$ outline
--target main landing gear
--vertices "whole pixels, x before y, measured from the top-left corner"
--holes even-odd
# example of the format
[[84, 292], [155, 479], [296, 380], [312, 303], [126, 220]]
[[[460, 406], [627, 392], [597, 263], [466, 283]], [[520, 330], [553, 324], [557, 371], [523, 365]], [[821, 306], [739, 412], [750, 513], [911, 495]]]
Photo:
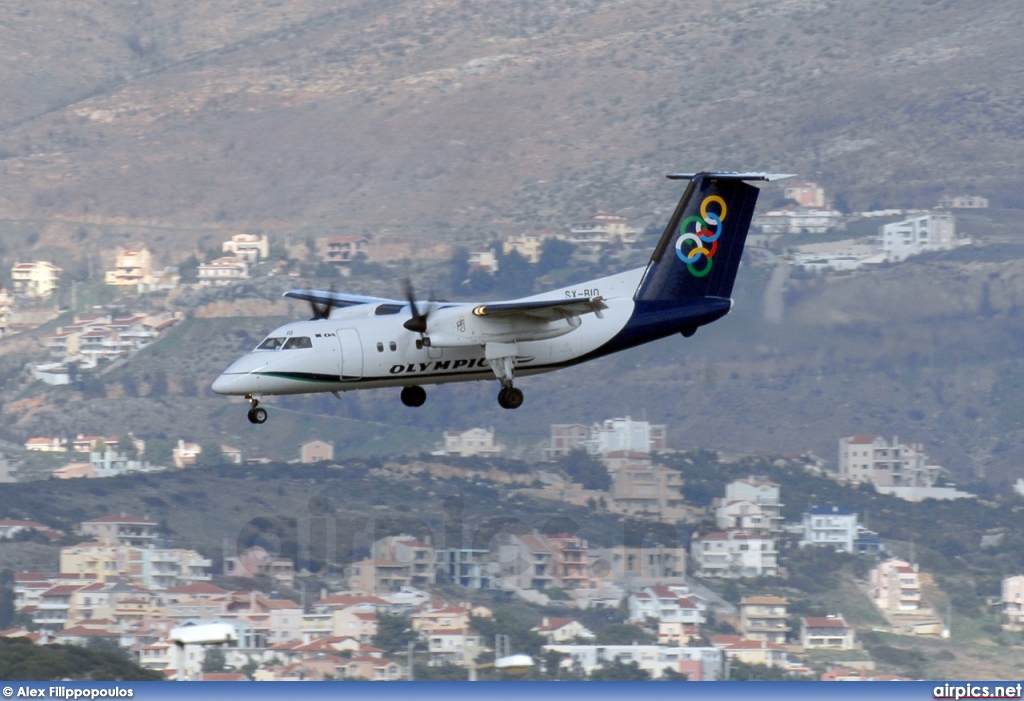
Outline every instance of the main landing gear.
[[523, 392], [513, 386], [514, 374], [514, 365], [516, 349], [515, 344], [495, 344], [487, 344], [486, 351], [486, 357], [496, 377], [500, 382], [502, 387], [498, 394], [498, 402], [501, 407], [507, 409], [515, 409], [520, 407], [524, 400]]
[[514, 409], [518, 408], [523, 404], [524, 398], [523, 391], [510, 385], [501, 388], [498, 394], [498, 402], [501, 407], [507, 409]]
[[411, 407], [418, 407], [423, 405], [426, 400], [426, 393], [422, 386], [404, 386], [401, 392], [401, 399], [404, 405]]
[[266, 422], [268, 418], [268, 413], [265, 409], [258, 407], [259, 401], [250, 394], [247, 398], [251, 406], [247, 414], [247, 417], [251, 424], [262, 424]]

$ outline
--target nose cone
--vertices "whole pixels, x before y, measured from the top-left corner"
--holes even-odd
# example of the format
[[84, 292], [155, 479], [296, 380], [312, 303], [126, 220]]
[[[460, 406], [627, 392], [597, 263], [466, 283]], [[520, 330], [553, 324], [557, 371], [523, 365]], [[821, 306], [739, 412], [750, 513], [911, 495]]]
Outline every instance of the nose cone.
[[246, 376], [245, 374], [223, 373], [212, 384], [211, 389], [216, 393], [223, 395], [245, 394], [250, 391], [243, 387]]

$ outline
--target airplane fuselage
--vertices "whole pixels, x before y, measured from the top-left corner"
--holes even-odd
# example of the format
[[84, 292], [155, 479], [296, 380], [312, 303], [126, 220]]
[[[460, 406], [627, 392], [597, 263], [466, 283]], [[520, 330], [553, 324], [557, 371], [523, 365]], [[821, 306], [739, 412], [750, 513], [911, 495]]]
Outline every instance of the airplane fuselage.
[[[283, 339], [276, 347], [266, 347], [267, 340], [231, 365], [213, 384], [214, 391], [225, 395], [262, 396], [330, 392], [491, 379], [495, 376], [485, 356], [484, 345], [467, 338], [468, 345], [441, 345], [446, 335], [458, 340], [460, 320], [468, 335], [475, 310], [479, 304], [440, 304], [446, 318], [454, 319], [452, 329], [431, 330], [432, 345], [424, 346], [402, 325], [408, 317], [408, 307], [394, 309], [384, 305], [360, 305], [334, 310], [329, 318], [291, 322], [272, 331], [266, 339]], [[515, 374], [523, 376], [553, 371], [587, 359], [621, 333], [634, 313], [633, 295], [643, 273], [643, 268], [526, 298], [530, 300], [565, 299], [601, 296], [608, 307], [599, 318], [593, 314], [548, 322], [547, 338], [516, 343]], [[289, 339], [308, 339], [308, 348], [305, 341], [288, 346]]]

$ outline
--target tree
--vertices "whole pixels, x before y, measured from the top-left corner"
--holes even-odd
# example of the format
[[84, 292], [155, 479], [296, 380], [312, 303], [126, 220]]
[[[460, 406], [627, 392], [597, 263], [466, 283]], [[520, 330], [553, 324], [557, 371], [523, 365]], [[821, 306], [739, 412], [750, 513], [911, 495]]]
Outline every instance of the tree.
[[154, 438], [146, 441], [145, 449], [143, 454], [144, 460], [154, 465], [161, 465], [168, 466], [172, 464], [173, 460], [172, 446], [169, 441], [161, 439]]
[[224, 651], [218, 646], [209, 646], [206, 650], [202, 665], [202, 672], [219, 672], [223, 671], [226, 663], [226, 659]]
[[603, 464], [582, 450], [575, 450], [560, 461], [559, 465], [572, 481], [583, 485], [587, 489], [606, 491], [611, 487], [612, 481], [607, 469]]
[[200, 262], [194, 254], [178, 265], [178, 272], [182, 283], [190, 283], [195, 282], [198, 278], [198, 269]]
[[633, 662], [625, 663], [614, 660], [603, 663], [602, 667], [591, 672], [589, 679], [593, 681], [647, 681], [651, 680], [651, 674], [645, 670], [641, 669], [637, 662]]
[[531, 293], [533, 289], [537, 272], [534, 266], [524, 257], [514, 250], [498, 258], [498, 271], [495, 277], [496, 285], [501, 292], [510, 296], [521, 296]]
[[136, 459], [138, 456], [138, 452], [134, 442], [131, 436], [127, 434], [123, 434], [119, 439], [117, 443], [117, 452], [122, 455], [130, 459]]
[[378, 631], [373, 640], [374, 646], [385, 650], [389, 653], [406, 650], [409, 642], [417, 641], [418, 636], [416, 631], [412, 630], [410, 620], [404, 616], [380, 613], [377, 622]]
[[656, 642], [655, 636], [638, 626], [622, 623], [612, 623], [597, 632], [596, 639], [597, 644], [612, 645], [629, 645], [635, 642], [641, 644], [652, 644]]
[[562, 269], [567, 267], [574, 252], [575, 248], [572, 244], [566, 241], [555, 238], [548, 238], [542, 243], [540, 254], [540, 258], [537, 267], [538, 274], [542, 275], [555, 270]]
[[223, 450], [219, 444], [215, 442], [209, 441], [201, 444], [201, 453], [196, 457], [195, 464], [198, 467], [216, 467], [224, 464], [225, 460]]
[[160, 673], [145, 669], [134, 663], [123, 654], [93, 649], [88, 646], [64, 645], [55, 644], [39, 646], [24, 638], [1, 638], [0, 643], [0, 680], [47, 681], [60, 679], [98, 681], [159, 681], [164, 678]]

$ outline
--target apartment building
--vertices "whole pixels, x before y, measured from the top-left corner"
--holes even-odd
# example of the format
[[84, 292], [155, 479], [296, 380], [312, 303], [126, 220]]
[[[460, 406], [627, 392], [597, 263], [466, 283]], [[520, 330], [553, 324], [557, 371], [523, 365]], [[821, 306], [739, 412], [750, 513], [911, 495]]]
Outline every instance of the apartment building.
[[249, 578], [262, 577], [270, 579], [278, 586], [292, 589], [295, 585], [295, 564], [293, 559], [274, 555], [261, 546], [254, 546], [235, 555], [224, 558], [224, 574], [228, 576]]
[[824, 208], [826, 203], [824, 188], [820, 187], [817, 183], [806, 181], [802, 182], [793, 183], [783, 189], [783, 196], [788, 199], [792, 200], [802, 207], [819, 209]]
[[222, 252], [232, 257], [244, 260], [253, 265], [269, 257], [269, 240], [267, 236], [259, 236], [242, 233], [234, 235], [229, 241], [222, 242]]
[[33, 298], [42, 299], [49, 298], [58, 287], [60, 275], [65, 271], [48, 261], [37, 261], [32, 263], [16, 263], [11, 270], [13, 290], [15, 295]]
[[14, 297], [7, 288], [0, 288], [0, 339], [11, 332], [11, 317], [14, 307]]
[[625, 664], [636, 663], [640, 669], [651, 674], [654, 679], [660, 679], [666, 669], [687, 675], [690, 681], [717, 681], [725, 678], [726, 665], [724, 652], [716, 647], [680, 647], [653, 645], [548, 644], [542, 648], [546, 651], [555, 651], [563, 656], [562, 667], [569, 670], [576, 669], [588, 675], [608, 662], [619, 662]]
[[1002, 624], [1004, 629], [1010, 631], [1024, 631], [1024, 574], [1003, 579], [1001, 586]]
[[138, 249], [119, 249], [116, 255], [114, 269], [105, 272], [105, 284], [118, 287], [132, 287], [147, 286], [153, 284], [153, 265], [151, 252], [145, 248]]
[[762, 641], [779, 644], [786, 643], [790, 630], [788, 622], [788, 599], [772, 596], [755, 596], [742, 599], [739, 605], [740, 617], [739, 631], [747, 640]]
[[945, 213], [930, 213], [905, 220], [884, 225], [879, 228], [879, 238], [881, 247], [889, 262], [900, 262], [913, 255], [933, 251], [950, 250], [964, 243], [957, 238], [955, 216]]
[[78, 529], [82, 535], [93, 537], [99, 544], [117, 544], [144, 547], [155, 544], [158, 538], [158, 523], [147, 518], [125, 513], [116, 513], [81, 522]]
[[704, 577], [739, 578], [746, 577], [777, 576], [778, 572], [776, 539], [763, 533], [744, 531], [723, 531], [694, 537], [691, 542], [691, 555], [696, 566], [695, 574]]
[[899, 559], [889, 559], [881, 563], [870, 572], [870, 593], [872, 601], [879, 610], [890, 612], [898, 612], [917, 611], [922, 609], [921, 585], [917, 567]]
[[813, 508], [803, 514], [803, 538], [800, 542], [800, 546], [823, 546], [832, 548], [837, 552], [855, 553], [859, 529], [857, 513], [837, 506], [822, 506]]
[[249, 263], [244, 259], [233, 257], [221, 257], [198, 266], [197, 272], [198, 276], [198, 284], [205, 287], [214, 286], [227, 286], [249, 278]]
[[924, 452], [922, 444], [901, 444], [896, 436], [890, 444], [884, 437], [874, 435], [856, 435], [839, 439], [838, 478], [842, 481], [856, 483], [868, 482], [877, 487], [932, 487], [941, 472], [941, 467], [928, 464], [928, 457]]
[[654, 465], [649, 454], [625, 450], [607, 452], [603, 459], [612, 480], [609, 494], [613, 510], [628, 514], [643, 514], [651, 516], [670, 518], [680, 518], [685, 515], [683, 498], [681, 493], [682, 477], [680, 472], [661, 465]]
[[359, 253], [363, 253], [368, 245], [368, 238], [361, 236], [338, 236], [318, 240], [322, 261], [336, 265], [349, 265]]
[[632, 580], [638, 583], [681, 583], [685, 580], [688, 552], [684, 546], [667, 546], [660, 543], [653, 544], [638, 547], [621, 545], [594, 550], [593, 559], [608, 564], [607, 578], [613, 580]]
[[117, 544], [82, 544], [61, 548], [60, 563], [61, 572], [94, 575], [99, 582], [104, 582], [111, 578], [125, 578], [129, 582], [149, 588], [162, 590], [183, 584], [211, 580], [212, 561], [193, 550]]
[[532, 264], [537, 264], [540, 260], [544, 241], [553, 238], [560, 238], [554, 230], [546, 229], [520, 234], [508, 235], [503, 243], [503, 254], [507, 255], [514, 251], [520, 255]]
[[586, 246], [596, 249], [608, 244], [630, 245], [636, 242], [638, 236], [643, 233], [642, 229], [630, 225], [627, 219], [618, 215], [607, 213], [597, 213], [572, 224], [566, 239], [574, 244]]
[[780, 485], [761, 477], [751, 476], [735, 480], [726, 485], [725, 496], [716, 510], [716, 522], [719, 527], [724, 529], [735, 528], [781, 534], [783, 521]]

